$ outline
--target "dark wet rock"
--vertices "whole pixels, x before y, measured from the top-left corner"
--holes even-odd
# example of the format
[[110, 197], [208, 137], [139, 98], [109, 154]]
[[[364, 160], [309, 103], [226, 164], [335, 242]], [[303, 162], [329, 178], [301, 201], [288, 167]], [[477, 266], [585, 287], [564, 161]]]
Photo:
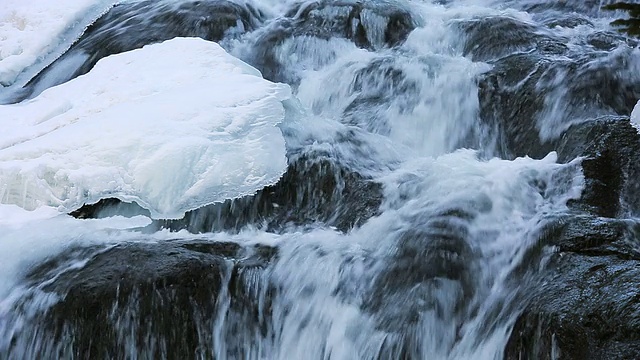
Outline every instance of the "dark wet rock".
[[560, 234], [547, 244], [557, 248], [537, 281], [530, 282], [521, 290], [530, 296], [528, 304], [517, 320], [505, 351], [505, 359], [635, 359], [640, 351], [640, 292], [637, 285], [637, 280], [640, 273], [640, 243], [638, 223], [626, 220], [607, 219], [588, 216], [568, 218]]
[[92, 204], [86, 204], [76, 210], [69, 213], [73, 217], [81, 219], [98, 218], [104, 218], [118, 215], [123, 216], [132, 216], [141, 215], [149, 217], [151, 216], [149, 211], [141, 207], [137, 203], [129, 202], [124, 202], [114, 198], [107, 198]]
[[520, 54], [507, 57], [496, 63], [493, 69], [482, 76], [479, 83], [480, 118], [494, 128], [499, 129], [499, 151], [502, 156], [506, 157], [527, 155], [536, 158], [546, 155], [553, 148], [548, 144], [544, 144], [539, 135], [536, 122], [536, 116], [544, 106], [544, 99], [536, 85], [548, 64], [542, 57], [525, 54]]
[[[345, 104], [339, 120], [352, 129], [384, 136], [392, 136], [393, 125], [409, 122], [418, 114], [428, 116], [423, 109], [441, 100], [440, 95], [431, 91], [434, 84], [440, 82], [442, 73], [455, 70], [445, 69], [448, 65], [437, 57], [418, 57], [399, 51], [389, 55], [375, 57], [365, 64], [359, 64], [353, 68], [349, 68], [346, 88], [332, 93], [328, 100]], [[471, 127], [466, 129], [458, 129], [459, 133], [445, 140], [447, 151], [462, 148], [482, 148], [481, 144], [485, 139], [483, 130]], [[469, 116], [476, 116], [475, 111], [462, 110]], [[325, 104], [321, 102], [317, 113], [322, 113]], [[464, 96], [452, 95], [463, 101], [468, 100]], [[350, 102], [344, 103], [342, 98], [347, 98]], [[468, 95], [475, 95], [475, 88]]]
[[560, 1], [556, 0], [531, 0], [529, 1], [517, 1], [513, 4], [516, 8], [520, 8], [531, 13], [541, 13], [547, 16], [552, 17], [569, 13], [575, 13], [587, 15], [593, 17], [597, 17], [600, 12], [603, 5], [614, 3], [617, 0], [564, 0]]
[[223, 0], [192, 0], [178, 3], [171, 2], [146, 1], [135, 3], [126, 3], [115, 6], [108, 12], [87, 28], [81, 38], [62, 56], [39, 74], [27, 85], [35, 96], [47, 88], [64, 82], [86, 73], [101, 59], [110, 55], [137, 49], [149, 44], [157, 43], [177, 37], [197, 37], [217, 42], [226, 37], [237, 36], [245, 32], [254, 30], [266, 19], [262, 13], [251, 5]]
[[640, 352], [640, 293], [637, 289], [637, 280], [640, 273], [640, 223], [626, 218], [637, 216], [640, 206], [638, 177], [640, 173], [637, 157], [640, 152], [640, 135], [626, 117], [607, 117], [571, 126], [556, 144], [560, 162], [568, 161], [578, 156], [584, 156], [582, 163], [585, 185], [581, 198], [569, 205], [576, 214], [559, 219], [551, 233], [541, 238], [537, 249], [545, 248], [553, 250], [553, 254], [544, 262], [544, 270], [537, 270], [544, 256], [540, 251], [531, 253], [528, 266], [529, 276], [519, 274], [527, 280], [519, 292], [523, 295], [525, 307], [516, 322], [505, 351], [505, 359], [634, 359]]
[[[253, 342], [262, 335], [270, 306], [267, 285], [257, 280], [270, 260], [277, 255], [275, 249], [262, 246], [244, 248], [237, 244], [206, 241], [167, 241], [155, 243], [143, 242], [121, 244], [112, 247], [73, 249], [56, 256], [33, 269], [27, 276], [27, 283], [44, 293], [56, 294], [59, 300], [41, 313], [32, 314], [28, 327], [14, 334], [13, 348], [8, 351], [10, 357], [25, 358], [36, 356], [38, 352], [57, 353], [59, 357], [94, 358], [122, 358], [126, 356], [137, 356], [167, 358], [211, 358], [216, 349], [223, 349], [220, 354], [232, 353], [247, 342]], [[225, 316], [225, 327], [217, 335], [212, 325], [218, 316]], [[41, 339], [31, 346], [20, 346], [22, 341], [37, 333]], [[33, 351], [25, 355], [19, 351]]]
[[402, 68], [398, 66], [396, 62], [399, 56], [377, 58], [365, 67], [355, 72], [353, 80], [350, 85], [349, 93], [355, 95], [355, 99], [347, 106], [341, 119], [343, 123], [361, 128], [366, 131], [383, 135], [389, 135], [391, 130], [390, 121], [386, 113], [391, 105], [401, 113], [410, 113], [420, 102], [420, 86], [415, 79], [409, 78]]
[[497, 154], [507, 158], [526, 155], [536, 158], [544, 157], [554, 147], [540, 138], [537, 121], [545, 106], [545, 95], [551, 90], [538, 86], [545, 74], [554, 62], [548, 59], [548, 55], [565, 52], [565, 45], [550, 37], [541, 34], [535, 25], [523, 23], [515, 19], [504, 17], [489, 17], [459, 24], [460, 28], [467, 35], [464, 52], [475, 60], [488, 61], [493, 65], [492, 69], [481, 76], [478, 82], [478, 93], [481, 119], [492, 129], [497, 130], [498, 144]]
[[390, 135], [391, 131], [390, 121], [384, 110], [389, 107], [381, 104], [389, 104], [381, 101], [383, 100], [375, 96], [368, 96], [359, 96], [346, 107], [341, 119], [343, 123], [360, 128], [366, 131], [386, 136]]
[[542, 33], [538, 27], [512, 18], [504, 17], [486, 17], [463, 23], [458, 24], [467, 37], [463, 54], [468, 55], [475, 61], [485, 61], [497, 59], [520, 52], [530, 52], [536, 50], [543, 54], [561, 54], [567, 51], [566, 46], [560, 41]]
[[453, 203], [408, 219], [399, 220], [412, 224], [411, 228], [398, 230], [395, 251], [389, 258], [386, 267], [374, 278], [372, 291], [365, 302], [364, 308], [376, 315], [377, 326], [391, 334], [382, 351], [395, 353], [399, 352], [410, 358], [419, 358], [425, 356], [414, 352], [423, 340], [420, 332], [415, 330], [425, 313], [432, 313], [435, 321], [441, 321], [445, 327], [461, 325], [461, 319], [472, 310], [472, 300], [476, 294], [478, 266], [475, 260], [478, 255], [470, 245], [469, 227], [479, 213], [489, 211], [493, 205], [487, 197], [466, 201], [457, 208]]
[[615, 256], [624, 260], [640, 260], [640, 232], [640, 224], [632, 220], [605, 218], [588, 215], [582, 215], [565, 219], [560, 233], [546, 244], [556, 247], [558, 253], [576, 253], [585, 256]]
[[556, 147], [555, 141], [573, 124], [580, 123], [599, 117], [612, 115], [629, 116], [640, 94], [640, 77], [631, 48], [614, 54], [589, 54], [577, 56], [575, 60], [569, 59], [561, 61], [551, 59], [540, 53], [517, 54], [505, 57], [495, 62], [493, 69], [483, 75], [479, 81], [480, 116], [482, 120], [499, 130], [499, 154], [505, 157], [522, 156], [526, 155], [536, 158], [542, 157]]
[[[601, 62], [588, 58], [563, 64], [551, 63], [543, 55], [521, 54], [501, 59], [481, 83], [481, 108], [484, 119], [493, 119], [504, 132], [502, 145], [506, 154], [544, 156], [548, 151], [557, 150], [560, 162], [567, 162], [581, 156], [585, 183], [581, 198], [569, 203], [572, 214], [554, 222], [531, 249], [522, 265], [513, 275], [519, 280], [516, 286], [525, 306], [515, 325], [505, 351], [505, 359], [635, 359], [640, 349], [640, 295], [635, 289], [640, 269], [640, 227], [635, 221], [619, 219], [637, 216], [640, 210], [640, 167], [637, 156], [640, 152], [640, 136], [627, 117], [630, 111], [640, 94], [637, 87], [640, 83], [631, 75], [631, 82], [619, 75], [628, 69], [624, 59], [610, 57]], [[572, 82], [561, 84], [563, 91], [571, 97], [562, 100], [568, 111], [560, 112], [564, 116], [584, 119], [568, 127], [557, 139], [541, 140], [538, 134], [539, 111], [545, 107], [545, 96], [553, 94], [553, 84], [545, 79], [557, 78], [560, 68]], [[591, 115], [613, 114], [588, 121], [585, 109], [595, 109]], [[555, 253], [543, 262], [550, 248]], [[494, 100], [499, 107], [486, 106]], [[538, 270], [541, 263], [545, 265], [543, 270]]]
[[637, 216], [640, 212], [640, 164], [637, 160], [637, 154], [640, 154], [640, 135], [627, 118], [615, 118], [610, 117], [591, 121], [571, 127], [562, 137], [557, 146], [559, 160], [564, 162], [583, 155], [582, 167], [585, 178], [585, 187], [581, 199], [573, 205], [584, 211], [588, 211], [597, 215], [611, 218], [618, 217]]
[[638, 42], [632, 39], [627, 38], [618, 34], [607, 32], [598, 32], [587, 35], [587, 43], [595, 48], [595, 49], [605, 51], [610, 51], [618, 47], [623, 46], [627, 46], [632, 48], [637, 46]]
[[557, 89], [564, 93], [558, 100], [548, 102], [555, 105], [559, 101], [566, 102], [564, 111], [559, 114], [568, 119], [586, 119], [604, 115], [615, 115], [628, 116], [631, 112], [640, 95], [640, 76], [637, 58], [632, 49], [627, 48], [619, 52], [608, 54], [603, 57], [595, 55], [577, 58], [573, 61], [566, 63], [552, 66], [545, 74], [538, 87], [547, 88], [552, 95], [558, 96], [560, 91], [553, 91]]
[[345, 0], [339, 1], [324, 1], [301, 3], [293, 8], [284, 16], [294, 19], [294, 26], [293, 35], [298, 36], [343, 37], [354, 41], [359, 47], [376, 49], [386, 46], [394, 46], [400, 44], [417, 25], [411, 13], [398, 3], [390, 2], [364, 2]]
[[335, 38], [340, 38], [349, 40], [359, 47], [373, 50], [400, 45], [416, 27], [418, 23], [409, 10], [397, 2], [366, 2], [347, 0], [339, 1], [320, 1], [299, 3], [289, 10], [285, 17], [270, 25], [256, 41], [254, 53], [248, 61], [259, 69], [266, 79], [294, 84], [299, 80], [283, 63], [280, 58], [283, 44], [287, 42], [304, 42], [310, 39], [318, 39], [327, 40]]
[[575, 14], [564, 14], [562, 15], [544, 22], [544, 24], [551, 28], [559, 27], [568, 28], [574, 28], [580, 26], [586, 26], [593, 27], [593, 23], [583, 16], [573, 13]]
[[466, 36], [464, 53], [477, 61], [486, 61], [493, 65], [492, 69], [481, 76], [478, 82], [481, 119], [497, 132], [498, 144], [497, 155], [507, 158], [526, 155], [536, 158], [542, 157], [555, 148], [555, 142], [571, 125], [599, 117], [613, 115], [628, 116], [640, 97], [640, 75], [634, 41], [615, 33], [607, 32], [596, 32], [587, 36], [584, 44], [577, 45], [581, 50], [571, 49], [564, 44], [568, 40], [551, 36], [549, 31], [537, 25], [506, 17], [487, 17], [459, 23], [459, 27]]

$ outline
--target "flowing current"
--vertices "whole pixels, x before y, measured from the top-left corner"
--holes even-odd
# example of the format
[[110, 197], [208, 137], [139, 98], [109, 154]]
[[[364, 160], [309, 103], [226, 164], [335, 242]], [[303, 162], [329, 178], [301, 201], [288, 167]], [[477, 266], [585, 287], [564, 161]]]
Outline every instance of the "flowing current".
[[[103, 2], [105, 14], [57, 60], [49, 55], [65, 46], [62, 40], [0, 88], [1, 114], [20, 119], [29, 116], [28, 107], [46, 108], [42, 120], [35, 120], [11, 141], [2, 140], [0, 151], [15, 157], [1, 163], [0, 358], [192, 358], [243, 359], [502, 359], [513, 326], [528, 298], [519, 288], [528, 278], [523, 268], [543, 268], [546, 250], [537, 245], [555, 223], [572, 212], [567, 204], [580, 198], [584, 183], [580, 158], [559, 156], [552, 144], [573, 124], [603, 116], [622, 115], [626, 104], [579, 95], [598, 84], [593, 75], [612, 68], [612, 77], [640, 84], [640, 55], [636, 45], [616, 34], [608, 24], [615, 14], [601, 12], [599, 3], [536, 1], [342, 1], [290, 2], [263, 0], [233, 2], [249, 20], [234, 20], [218, 42], [225, 52], [258, 69], [267, 81], [289, 84], [291, 94], [283, 87], [249, 81], [213, 91], [202, 85], [195, 96], [172, 92], [158, 112], [175, 112], [178, 121], [225, 109], [231, 117], [244, 111], [246, 122], [261, 119], [245, 129], [243, 123], [224, 124], [235, 137], [224, 138], [202, 151], [181, 143], [165, 151], [178, 154], [155, 168], [135, 155], [164, 145], [163, 133], [184, 129], [153, 121], [119, 134], [128, 124], [127, 116], [148, 116], [145, 112], [115, 111], [107, 87], [64, 108], [48, 106], [58, 86], [73, 98], [118, 70], [93, 58], [104, 50], [102, 57], [185, 35], [174, 27], [195, 26], [193, 37], [207, 37], [206, 18], [188, 24], [175, 15], [199, 10], [192, 0], [125, 1], [107, 12], [111, 3]], [[88, 140], [77, 146], [66, 136], [48, 162], [20, 162], [17, 156], [42, 156], [49, 148], [18, 149], [26, 139], [44, 137], [39, 124], [79, 106], [111, 127], [82, 125], [75, 131]], [[141, 98], [187, 83], [189, 77], [160, 66]], [[66, 216], [83, 203], [111, 197], [139, 203], [142, 207], [120, 203], [102, 206], [87, 218]], [[538, 107], [529, 113], [524, 104], [503, 100], [490, 86], [535, 97]], [[228, 248], [210, 268], [196, 266], [211, 250], [183, 254], [185, 249], [218, 248]], [[149, 67], [173, 48], [156, 47], [149, 57], [127, 58], [144, 63], [131, 76]], [[193, 295], [184, 301], [182, 284], [168, 297], [167, 287], [193, 279]], [[253, 90], [258, 94], [250, 103], [222, 98], [224, 93], [243, 94]], [[75, 18], [88, 27], [99, 12], [93, 5]], [[76, 166], [60, 179], [46, 171], [60, 163]], [[168, 275], [151, 290], [134, 285], [158, 274]], [[103, 173], [122, 181], [105, 190], [96, 185]], [[118, 285], [118, 276], [134, 278], [132, 289]], [[124, 78], [113, 93], [139, 85]], [[210, 175], [222, 177], [219, 187], [204, 186]], [[126, 190], [143, 174], [142, 191]], [[124, 142], [153, 140], [145, 147], [131, 147]], [[126, 164], [112, 172], [105, 159]], [[206, 141], [184, 130], [185, 141]], [[208, 63], [185, 64], [206, 73]], [[239, 178], [241, 171], [251, 171], [253, 183]], [[237, 64], [228, 73], [252, 71]], [[215, 159], [217, 166], [205, 167], [206, 159]], [[211, 80], [236, 82], [232, 76]], [[495, 84], [484, 80], [498, 73]], [[109, 116], [126, 116], [114, 123]], [[541, 138], [540, 147], [528, 140]]]

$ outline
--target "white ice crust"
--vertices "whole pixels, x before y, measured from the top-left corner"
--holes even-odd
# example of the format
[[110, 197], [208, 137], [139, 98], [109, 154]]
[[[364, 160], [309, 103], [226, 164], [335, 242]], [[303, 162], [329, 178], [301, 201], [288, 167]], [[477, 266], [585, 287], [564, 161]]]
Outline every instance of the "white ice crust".
[[283, 101], [291, 97], [290, 87], [265, 81], [257, 70], [226, 53], [219, 45], [199, 39], [179, 38], [102, 59], [88, 74], [47, 90], [35, 99], [19, 104], [0, 106], [0, 203], [17, 205], [28, 210], [50, 205], [61, 211], [69, 211], [108, 196], [135, 202], [150, 210], [153, 218], [180, 218], [187, 211], [212, 203], [249, 194], [277, 181], [286, 169], [285, 142], [278, 125], [284, 118]]
[[[42, 57], [56, 50], [56, 46], [73, 41], [75, 39], [65, 39], [65, 31], [76, 26], [84, 26], [77, 23], [84, 15], [93, 12], [97, 15], [118, 1], [103, 0], [0, 0], [0, 85], [9, 85], [15, 81], [19, 73]], [[78, 32], [83, 30], [78, 28]]]
[[630, 117], [630, 120], [633, 126], [640, 132], [640, 101], [639, 99], [633, 110]]

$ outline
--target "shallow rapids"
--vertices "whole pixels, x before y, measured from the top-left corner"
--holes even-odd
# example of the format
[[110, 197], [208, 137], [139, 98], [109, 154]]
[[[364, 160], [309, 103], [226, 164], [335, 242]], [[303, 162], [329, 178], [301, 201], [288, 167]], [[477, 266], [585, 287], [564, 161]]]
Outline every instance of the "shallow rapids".
[[[543, 241], [575, 214], [585, 186], [581, 153], [566, 150], [561, 142], [568, 129], [595, 119], [628, 116], [640, 97], [640, 51], [636, 40], [618, 34], [608, 23], [620, 13], [604, 11], [591, 2], [517, 1], [247, 1], [138, 0], [77, 5], [57, 21], [80, 21], [84, 32], [79, 35], [77, 22], [58, 26], [59, 32], [29, 48], [25, 39], [16, 53], [40, 51], [37, 60], [22, 56], [1, 75], [0, 126], [9, 130], [0, 139], [0, 358], [38, 358], [395, 359], [502, 359], [516, 320], [531, 297], [522, 287], [555, 250]], [[0, 27], [10, 36], [19, 16], [29, 25], [30, 9], [17, 8]], [[119, 68], [129, 78], [112, 81]], [[213, 77], [207, 67], [225, 68]], [[149, 65], [165, 63], [181, 71]]]

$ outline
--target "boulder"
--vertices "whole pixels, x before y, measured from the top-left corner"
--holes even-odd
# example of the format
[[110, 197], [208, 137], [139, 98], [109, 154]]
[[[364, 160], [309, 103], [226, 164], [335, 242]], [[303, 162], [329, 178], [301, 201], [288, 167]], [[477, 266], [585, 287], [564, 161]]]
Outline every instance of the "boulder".
[[566, 46], [559, 40], [545, 34], [543, 35], [536, 26], [513, 18], [496, 16], [480, 18], [466, 22], [461, 22], [459, 26], [466, 37], [463, 53], [470, 56], [475, 61], [484, 61], [495, 60], [515, 53], [537, 51], [544, 54], [562, 54], [567, 52]]
[[[581, 155], [585, 184], [582, 197], [570, 204], [572, 211], [554, 224], [554, 229], [541, 239], [536, 248], [552, 249], [551, 254], [545, 259], [542, 252], [532, 252], [524, 277], [527, 281], [521, 281], [522, 311], [516, 321], [504, 353], [507, 359], [633, 359], [640, 353], [640, 296], [638, 280], [640, 273], [640, 224], [635, 220], [640, 209], [638, 177], [640, 169], [637, 156], [640, 152], [640, 136], [627, 118], [608, 117], [575, 125], [565, 132], [557, 146], [560, 161], [566, 161]], [[546, 265], [538, 271], [540, 262]]]
[[282, 46], [288, 41], [308, 41], [308, 39], [318, 39], [327, 40], [336, 38], [347, 39], [360, 48], [375, 50], [397, 46], [403, 43], [411, 31], [417, 27], [418, 21], [402, 3], [393, 1], [367, 2], [349, 0], [325, 1], [303, 2], [297, 4], [287, 12], [284, 17], [269, 25], [261, 35], [257, 38], [251, 59], [246, 60], [258, 68], [266, 79], [294, 84], [300, 80], [291, 71], [281, 59]]
[[640, 212], [640, 167], [636, 155], [640, 153], [640, 136], [627, 117], [605, 117], [573, 126], [562, 136], [557, 145], [559, 160], [564, 162], [579, 156], [584, 157], [582, 164], [585, 181], [585, 186], [581, 199], [573, 204], [578, 209], [600, 216], [611, 218], [637, 216]]
[[634, 359], [640, 351], [640, 294], [638, 280], [640, 273], [640, 253], [638, 249], [638, 233], [640, 226], [636, 221], [605, 219], [591, 216], [567, 218], [561, 233], [547, 244], [556, 247], [556, 251], [549, 260], [546, 270], [533, 281], [527, 283], [521, 291], [529, 294], [529, 302], [517, 320], [504, 353], [506, 359]]
[[[564, 60], [560, 61], [553, 54], [558, 47], [554, 39], [552, 50], [540, 46], [538, 34], [520, 35], [523, 40], [526, 52], [519, 52], [491, 60], [493, 68], [479, 78], [480, 116], [483, 122], [496, 131], [499, 139], [497, 154], [506, 158], [525, 156], [541, 158], [557, 147], [557, 141], [570, 126], [605, 116], [628, 116], [640, 95], [640, 71], [636, 61], [629, 59], [637, 56], [622, 38], [613, 34], [602, 35], [599, 46], [607, 48], [620, 48], [614, 53], [593, 52], [593, 45], [585, 44], [583, 53], [565, 52]], [[485, 54], [491, 47], [485, 46], [481, 36], [477, 40], [471, 32], [466, 45], [473, 57], [476, 46]], [[479, 34], [489, 33], [493, 20], [489, 22], [489, 28], [481, 27], [476, 30]], [[496, 45], [493, 54], [501, 54], [502, 47]], [[596, 41], [592, 36], [591, 42]]]
[[[264, 246], [242, 247], [235, 243], [223, 243], [203, 240], [199, 241], [168, 240], [159, 242], [123, 243], [109, 247], [69, 249], [34, 268], [25, 279], [30, 288], [40, 290], [34, 297], [56, 296], [57, 300], [52, 306], [35, 312], [28, 295], [15, 304], [17, 315], [29, 309], [31, 318], [26, 327], [12, 334], [13, 338], [8, 354], [10, 358], [31, 358], [43, 353], [56, 354], [61, 357], [98, 358], [113, 358], [126, 354], [130, 356], [174, 358], [210, 358], [216, 351], [220, 354], [232, 353], [246, 343], [256, 341], [245, 337], [262, 336], [263, 325], [269, 315], [270, 291], [267, 284], [258, 280], [265, 267], [276, 254], [276, 249]], [[226, 318], [222, 338], [211, 325], [220, 317]], [[23, 342], [33, 340], [33, 334], [39, 334], [37, 343], [26, 346]], [[7, 320], [20, 322], [20, 318]]]
[[343, 37], [352, 40], [358, 47], [377, 49], [384, 47], [395, 46], [403, 42], [411, 31], [415, 28], [417, 24], [410, 11], [400, 3], [391, 1], [369, 2], [364, 2], [348, 0], [324, 1], [300, 3], [289, 10], [285, 16], [293, 20], [292, 36]]
[[535, 0], [531, 1], [526, 1], [515, 5], [530, 13], [537, 14], [548, 17], [555, 17], [559, 15], [563, 15], [569, 13], [575, 13], [587, 15], [593, 17], [597, 17], [603, 5], [613, 4], [618, 0], [565, 0], [561, 1], [553, 0]]

